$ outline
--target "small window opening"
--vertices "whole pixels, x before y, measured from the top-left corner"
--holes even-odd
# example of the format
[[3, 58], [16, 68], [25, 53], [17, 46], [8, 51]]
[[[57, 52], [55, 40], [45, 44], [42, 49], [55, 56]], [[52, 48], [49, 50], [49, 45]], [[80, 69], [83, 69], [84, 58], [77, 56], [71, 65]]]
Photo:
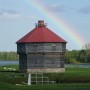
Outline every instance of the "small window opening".
[[56, 50], [56, 46], [54, 45], [52, 45], [52, 51], [55, 51]]

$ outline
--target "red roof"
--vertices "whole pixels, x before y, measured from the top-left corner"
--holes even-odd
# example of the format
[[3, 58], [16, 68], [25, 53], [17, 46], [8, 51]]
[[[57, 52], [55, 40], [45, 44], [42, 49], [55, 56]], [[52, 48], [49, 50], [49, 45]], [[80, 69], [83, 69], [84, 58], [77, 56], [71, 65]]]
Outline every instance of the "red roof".
[[[45, 23], [42, 24], [42, 20], [40, 25], [40, 23], [39, 23], [38, 24], [37, 27], [23, 37], [15, 43], [30, 43], [33, 42], [31, 43], [36, 42], [61, 42], [66, 43], [66, 41], [57, 35], [46, 27], [47, 26], [43, 24]], [[41, 22], [39, 20], [38, 22]]]

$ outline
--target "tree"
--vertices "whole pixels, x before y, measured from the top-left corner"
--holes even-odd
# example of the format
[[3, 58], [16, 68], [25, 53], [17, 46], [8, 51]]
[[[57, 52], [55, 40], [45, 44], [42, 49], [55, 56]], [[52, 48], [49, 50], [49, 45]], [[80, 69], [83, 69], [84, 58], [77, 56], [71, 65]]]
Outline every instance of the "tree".
[[70, 51], [66, 50], [65, 59], [66, 59], [66, 63], [78, 63], [78, 60], [79, 50], [74, 50]]
[[90, 43], [88, 43], [84, 45], [83, 48], [86, 52], [85, 59], [86, 62], [90, 62]]
[[19, 58], [19, 57], [16, 52], [11, 52], [13, 51], [9, 52], [0, 52], [0, 60], [18, 60]]
[[79, 61], [85, 63], [86, 61], [86, 50], [83, 50], [83, 49], [79, 52], [78, 59]]

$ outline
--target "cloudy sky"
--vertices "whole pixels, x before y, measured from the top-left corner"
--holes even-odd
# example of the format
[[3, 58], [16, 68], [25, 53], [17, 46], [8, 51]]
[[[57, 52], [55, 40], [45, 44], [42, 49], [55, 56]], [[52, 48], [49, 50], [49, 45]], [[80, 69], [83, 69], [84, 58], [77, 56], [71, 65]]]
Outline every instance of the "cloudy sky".
[[33, 6], [32, 1], [34, 1], [40, 3], [44, 8], [41, 10], [45, 9], [49, 11], [48, 12], [52, 13], [53, 16], [53, 13], [56, 17], [60, 19], [60, 17], [63, 21], [68, 23], [68, 25], [72, 27], [75, 32], [77, 32], [79, 36], [87, 42], [85, 43], [90, 43], [90, 0], [0, 0], [0, 51], [15, 51], [17, 50], [15, 42], [23, 36], [30, 31], [35, 27], [35, 23], [37, 23], [39, 19], [40, 20], [45, 20], [45, 21], [48, 25], [47, 27], [51, 29], [54, 32], [63, 38], [68, 42], [67, 45], [67, 49], [71, 50], [74, 49], [81, 49], [78, 44], [78, 42], [75, 42], [73, 38], [73, 41], [71, 36], [70, 38], [65, 32], [60, 32], [56, 26], [54, 26], [54, 22], [53, 24], [51, 20], [49, 20], [49, 17], [46, 17], [43, 12], [39, 10], [41, 9], [36, 9], [39, 7], [34, 5]]

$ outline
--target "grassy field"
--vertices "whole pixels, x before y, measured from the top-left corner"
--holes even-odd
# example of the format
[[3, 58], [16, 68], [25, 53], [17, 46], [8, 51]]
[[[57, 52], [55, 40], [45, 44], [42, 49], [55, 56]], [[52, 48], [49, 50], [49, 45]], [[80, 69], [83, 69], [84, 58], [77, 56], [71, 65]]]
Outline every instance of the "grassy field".
[[[27, 74], [23, 74], [18, 72], [18, 66], [16, 65], [10, 65], [5, 68], [16, 68], [16, 71], [11, 71], [2, 69], [5, 67], [0, 67], [0, 90], [12, 90], [10, 89], [17, 90], [90, 90], [90, 68], [66, 68], [66, 69], [65, 73], [59, 73], [45, 74], [43, 75], [49, 77], [49, 80], [54, 81], [55, 81], [55, 84], [49, 84], [39, 85], [41, 84], [36, 85], [28, 86], [22, 83], [27, 83], [27, 79], [28, 75]], [[22, 84], [20, 85], [15, 85], [17, 84]]]
[[58, 73], [54, 74], [56, 73], [52, 74], [47, 74], [48, 77], [52, 80], [56, 81], [58, 83], [90, 83], [90, 68], [66, 68], [66, 69], [65, 73], [60, 73], [56, 74]]
[[18, 86], [5, 83], [1, 82], [0, 83], [0, 90], [90, 90], [90, 84], [55, 84], [51, 85], [53, 84], [45, 85], [33, 85], [31, 86], [19, 85]]
[[[19, 66], [17, 65], [7, 65], [5, 66], [0, 66], [0, 71], [9, 71], [8, 67], [9, 68], [13, 68], [14, 70], [14, 68], [18, 71], [19, 70]], [[3, 68], [6, 67], [6, 69]]]

